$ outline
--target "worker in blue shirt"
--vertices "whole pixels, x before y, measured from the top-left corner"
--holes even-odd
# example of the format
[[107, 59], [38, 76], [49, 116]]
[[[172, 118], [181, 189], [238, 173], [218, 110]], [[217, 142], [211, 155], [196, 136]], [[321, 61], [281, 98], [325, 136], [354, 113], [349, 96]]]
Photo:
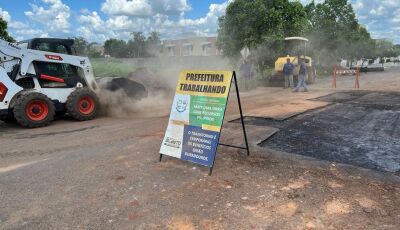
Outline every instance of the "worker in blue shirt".
[[247, 90], [249, 90], [251, 87], [251, 82], [253, 75], [252, 67], [251, 62], [250, 64], [248, 60], [244, 60], [244, 61], [240, 67], [240, 71], [241, 77], [243, 81], [244, 88]]
[[299, 59], [300, 63], [300, 67], [298, 80], [298, 84], [296, 88], [295, 88], [293, 92], [298, 92], [301, 87], [305, 88], [304, 89], [304, 92], [308, 92], [307, 86], [305, 80], [306, 82], [307, 67], [305, 63], [305, 62], [304, 58], [300, 58], [302, 59]]
[[291, 59], [289, 58], [287, 58], [287, 63], [284, 64], [283, 70], [285, 82], [285, 86], [284, 87], [285, 89], [289, 87], [294, 88], [293, 79], [293, 72], [295, 67], [294, 66], [291, 62]]

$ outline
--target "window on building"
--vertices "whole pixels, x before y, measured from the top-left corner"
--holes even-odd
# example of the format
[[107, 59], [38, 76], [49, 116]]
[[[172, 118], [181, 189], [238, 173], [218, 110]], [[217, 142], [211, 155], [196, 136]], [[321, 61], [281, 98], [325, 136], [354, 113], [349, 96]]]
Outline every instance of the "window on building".
[[167, 47], [168, 56], [175, 56], [175, 47], [173, 46], [169, 46], [171, 47]]
[[211, 43], [206, 43], [208, 44], [203, 44], [202, 47], [202, 52], [204, 56], [210, 56], [211, 54]]
[[193, 45], [189, 44], [191, 45], [184, 45], [183, 50], [183, 56], [191, 56], [193, 52]]

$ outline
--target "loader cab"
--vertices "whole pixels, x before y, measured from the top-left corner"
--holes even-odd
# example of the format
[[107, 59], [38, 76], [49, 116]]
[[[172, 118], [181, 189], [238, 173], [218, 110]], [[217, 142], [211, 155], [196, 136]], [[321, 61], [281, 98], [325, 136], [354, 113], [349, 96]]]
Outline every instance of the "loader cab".
[[[86, 82], [84, 79], [84, 73], [77, 67], [67, 63], [44, 62], [42, 61], [33, 61], [33, 65], [37, 76], [42, 76], [38, 77], [38, 81], [41, 88], [68, 88], [75, 87], [78, 82], [81, 82], [86, 87]], [[17, 45], [22, 48], [37, 50], [56, 53], [60, 54], [75, 55], [75, 50], [73, 49], [74, 41], [73, 39], [45, 38], [35, 38], [31, 39], [18, 42]], [[32, 87], [33, 83], [30, 83], [30, 87]], [[47, 78], [43, 78], [43, 76], [47, 76]], [[25, 78], [24, 81], [28, 81]]]
[[289, 57], [305, 57], [305, 62], [308, 64], [310, 62], [310, 58], [307, 58], [307, 44], [309, 40], [307, 38], [299, 37], [288, 37], [284, 39], [284, 43], [286, 55]]
[[280, 56], [275, 62], [275, 72], [280, 73], [282, 72], [284, 64], [286, 63], [287, 59], [290, 59], [291, 61], [296, 67], [294, 71], [296, 73], [298, 73], [299, 67], [298, 68], [299, 62], [299, 57], [304, 58], [306, 63], [307, 67], [312, 67], [313, 65], [311, 57], [307, 56], [308, 52], [307, 53], [308, 40], [307, 38], [299, 37], [288, 37], [284, 39], [284, 46], [285, 50], [284, 52], [284, 56]]
[[309, 55], [307, 49], [309, 39], [302, 37], [288, 37], [283, 40], [284, 50], [281, 56], [276, 59], [274, 69], [274, 74], [270, 77], [269, 81], [270, 85], [277, 86], [277, 85], [282, 86], [284, 85], [283, 68], [289, 58], [290, 62], [295, 65], [294, 72], [293, 70], [295, 82], [298, 75], [300, 68], [299, 63], [299, 59], [304, 59], [306, 64], [308, 73], [307, 74], [307, 82], [312, 84], [315, 80], [316, 74], [312, 58]]
[[75, 55], [76, 52], [73, 49], [74, 40], [73, 39], [69, 39], [47, 38], [34, 38], [32, 39], [26, 40], [18, 42], [17, 45], [22, 48], [51, 52], [65, 54], [71, 55]]

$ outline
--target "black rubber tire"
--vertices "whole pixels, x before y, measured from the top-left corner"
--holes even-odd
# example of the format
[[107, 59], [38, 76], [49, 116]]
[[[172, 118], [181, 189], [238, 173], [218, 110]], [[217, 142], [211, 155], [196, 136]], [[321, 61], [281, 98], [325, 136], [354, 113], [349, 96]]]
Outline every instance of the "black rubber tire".
[[8, 114], [1, 117], [0, 116], [0, 121], [1, 121], [8, 124], [13, 123], [15, 123], [15, 119], [13, 114], [12, 109], [8, 111]]
[[[73, 118], [79, 121], [85, 121], [94, 119], [97, 115], [98, 114], [100, 105], [99, 100], [97, 96], [93, 91], [88, 88], [77, 88], [76, 90], [71, 93], [68, 97], [66, 104], [66, 109], [68, 114]], [[85, 114], [81, 112], [80, 112], [78, 104], [82, 97], [89, 97], [93, 100], [94, 106], [94, 107], [93, 111], [89, 114]]]
[[[36, 128], [46, 126], [50, 124], [53, 120], [55, 115], [55, 107], [53, 102], [45, 95], [41, 93], [35, 92], [28, 92], [21, 94], [15, 102], [13, 110], [15, 121], [20, 125], [24, 127], [31, 128]], [[27, 107], [29, 103], [34, 100], [38, 100], [43, 102], [47, 104], [48, 109], [48, 113], [46, 117], [39, 121], [35, 121], [29, 118], [27, 114]]]

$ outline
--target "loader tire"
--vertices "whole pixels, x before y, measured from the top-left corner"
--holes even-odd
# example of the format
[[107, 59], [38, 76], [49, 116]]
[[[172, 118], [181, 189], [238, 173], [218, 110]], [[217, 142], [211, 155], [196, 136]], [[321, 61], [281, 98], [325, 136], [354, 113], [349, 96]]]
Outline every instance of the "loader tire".
[[94, 119], [96, 117], [99, 110], [99, 100], [97, 96], [94, 92], [87, 88], [78, 88], [69, 95], [67, 101], [66, 105], [67, 113], [73, 118], [79, 121], [85, 121]]
[[27, 92], [22, 94], [21, 94], [15, 102], [13, 110], [15, 121], [16, 119], [17, 123], [24, 127], [30, 128], [34, 128], [41, 127], [49, 125], [54, 118], [55, 114], [55, 107], [53, 102], [45, 95], [41, 93], [35, 92]]
[[1, 121], [7, 124], [15, 123], [15, 119], [13, 114], [12, 109], [9, 112], [8, 110], [8, 114], [0, 117], [0, 121]]

